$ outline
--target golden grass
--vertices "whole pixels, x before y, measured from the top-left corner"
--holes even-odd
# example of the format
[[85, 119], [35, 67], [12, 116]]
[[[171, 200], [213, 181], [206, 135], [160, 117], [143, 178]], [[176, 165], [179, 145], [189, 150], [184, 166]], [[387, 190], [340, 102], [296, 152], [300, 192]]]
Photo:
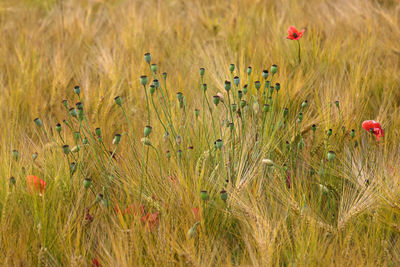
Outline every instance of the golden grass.
[[[340, 0], [226, 1], [205, 1], [41, 0], [3, 0], [0, 4], [0, 141], [0, 266], [90, 266], [91, 258], [98, 258], [103, 266], [271, 266], [396, 266], [400, 264], [400, 146], [400, 45], [400, 5], [395, 1]], [[263, 149], [254, 150], [251, 137], [245, 143], [244, 156], [237, 161], [241, 180], [227, 188], [229, 195], [226, 209], [218, 201], [212, 209], [201, 201], [199, 191], [205, 189], [218, 197], [223, 166], [211, 164], [206, 143], [191, 133], [184, 146], [194, 145], [194, 157], [188, 157], [183, 169], [179, 161], [165, 159], [161, 125], [154, 123], [151, 141], [159, 151], [161, 159], [150, 149], [149, 174], [145, 180], [145, 203], [161, 213], [159, 225], [152, 231], [142, 225], [139, 216], [125, 217], [112, 212], [115, 203], [123, 207], [138, 202], [141, 169], [134, 159], [125, 136], [118, 151], [111, 209], [95, 205], [91, 212], [94, 219], [91, 223], [84, 222], [85, 209], [103, 189], [107, 174], [100, 172], [94, 160], [87, 159], [86, 174], [92, 177], [94, 194], [87, 195], [82, 188], [83, 173], [76, 174], [76, 184], [69, 186], [68, 165], [57, 144], [34, 125], [33, 119], [39, 116], [48, 132], [66, 116], [60, 101], [67, 98], [72, 105], [75, 98], [72, 88], [78, 83], [82, 89], [82, 97], [91, 127], [103, 128], [104, 142], [110, 144], [115, 133], [129, 130], [122, 114], [114, 102], [114, 96], [121, 95], [133, 126], [140, 153], [140, 140], [146, 120], [146, 101], [139, 79], [140, 75], [150, 73], [142, 55], [149, 51], [160, 70], [167, 72], [170, 97], [175, 101], [175, 92], [183, 92], [190, 114], [202, 105], [198, 68], [205, 67], [209, 97], [223, 90], [223, 81], [230, 78], [228, 65], [234, 63], [241, 78], [245, 81], [246, 67], [251, 65], [256, 75], [275, 62], [279, 67], [277, 79], [282, 85], [280, 100], [286, 106], [297, 107], [307, 98], [309, 105], [303, 124], [305, 133], [313, 123], [318, 124], [317, 144], [323, 144], [325, 130], [329, 128], [339, 131], [339, 118], [332, 101], [340, 100], [342, 124], [347, 130], [355, 128], [359, 146], [352, 152], [338, 139], [329, 146], [338, 151], [338, 161], [342, 163], [333, 176], [343, 180], [342, 187], [331, 191], [338, 192], [338, 206], [326, 211], [319, 210], [321, 177], [309, 176], [301, 170], [292, 173], [292, 179], [306, 181], [289, 191], [284, 181], [273, 179], [280, 171], [272, 171], [266, 176], [261, 160], [273, 150], [278, 161], [286, 157], [276, 143], [294, 138], [293, 129], [283, 135], [272, 132]], [[291, 77], [297, 58], [297, 45], [286, 38], [286, 28], [291, 25], [308, 29], [302, 40], [302, 62]], [[44, 196], [28, 193], [24, 176], [32, 172], [46, 180], [48, 187]], [[360, 125], [366, 119], [381, 121], [386, 136], [376, 145]], [[194, 206], [211, 213], [207, 222], [202, 219], [195, 238], [188, 238], [187, 231], [197, 220], [193, 212]], [[317, 169], [320, 159], [304, 155], [308, 163]], [[370, 161], [358, 175], [356, 168], [362, 165], [368, 150]], [[18, 149], [21, 158], [16, 163], [11, 156], [12, 149]], [[15, 188], [8, 185], [11, 175], [17, 179]], [[34, 164], [31, 157], [32, 152], [40, 153]], [[355, 162], [344, 164], [352, 153]], [[169, 175], [176, 179], [176, 186], [170, 182]], [[185, 128], [191, 128], [194, 122], [189, 121]]]

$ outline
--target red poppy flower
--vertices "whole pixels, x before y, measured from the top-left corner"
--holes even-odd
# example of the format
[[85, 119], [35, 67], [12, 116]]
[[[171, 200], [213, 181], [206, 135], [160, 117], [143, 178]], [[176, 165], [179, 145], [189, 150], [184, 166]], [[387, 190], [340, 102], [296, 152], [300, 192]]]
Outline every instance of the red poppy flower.
[[91, 263], [91, 266], [94, 267], [100, 267], [101, 266], [99, 260], [96, 258], [94, 258]]
[[201, 217], [199, 208], [198, 207], [194, 207], [193, 209], [193, 213], [196, 220], [199, 221]]
[[288, 33], [288, 34], [287, 38], [293, 40], [299, 40], [303, 35], [305, 31], [305, 29], [303, 29], [300, 31], [297, 30], [294, 26], [290, 26], [287, 31]]
[[32, 192], [34, 190], [36, 190], [38, 192], [43, 193], [45, 189], [47, 183], [38, 177], [33, 175], [28, 175], [27, 178], [28, 189]]
[[153, 213], [148, 213], [141, 218], [142, 223], [149, 226], [150, 230], [154, 230], [157, 225], [158, 225], [159, 221], [159, 212], [155, 212]]
[[373, 120], [367, 120], [362, 123], [362, 128], [363, 128], [368, 131], [373, 133], [376, 137], [379, 142], [380, 137], [384, 136], [384, 133], [380, 123]]

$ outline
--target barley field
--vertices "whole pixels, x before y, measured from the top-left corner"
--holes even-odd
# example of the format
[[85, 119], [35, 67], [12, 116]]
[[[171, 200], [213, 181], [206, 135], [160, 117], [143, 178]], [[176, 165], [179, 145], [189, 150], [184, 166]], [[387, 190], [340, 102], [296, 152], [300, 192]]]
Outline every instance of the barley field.
[[392, 0], [281, 0], [191, 0], [1, 0], [0, 5], [0, 254], [0, 266], [400, 266], [400, 2]]

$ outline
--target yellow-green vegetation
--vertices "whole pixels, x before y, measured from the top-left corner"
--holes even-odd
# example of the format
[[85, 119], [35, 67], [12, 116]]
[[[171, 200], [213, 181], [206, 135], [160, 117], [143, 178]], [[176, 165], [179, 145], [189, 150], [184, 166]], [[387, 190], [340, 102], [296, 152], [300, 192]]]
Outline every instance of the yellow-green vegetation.
[[[9, 266], [272, 266], [400, 266], [400, 260], [400, 108], [400, 30], [399, 3], [395, 1], [344, 0], [224, 1], [207, 0], [203, 1], [53, 0], [2, 0], [0, 4], [0, 178], [0, 266]], [[384, 134], [379, 140], [360, 125], [364, 120], [375, 120], [381, 123]], [[298, 41], [287, 39], [287, 28], [292, 25], [307, 31]]]

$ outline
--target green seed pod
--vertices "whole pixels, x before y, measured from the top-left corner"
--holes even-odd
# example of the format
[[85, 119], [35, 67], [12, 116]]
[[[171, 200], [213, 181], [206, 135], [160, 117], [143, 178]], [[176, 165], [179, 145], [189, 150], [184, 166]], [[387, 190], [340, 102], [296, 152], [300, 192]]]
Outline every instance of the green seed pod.
[[283, 115], [285, 118], [287, 116], [289, 111], [288, 108], [284, 108]]
[[154, 79], [152, 84], [154, 85], [156, 89], [159, 88], [160, 84], [158, 80], [159, 79]]
[[274, 75], [278, 70], [278, 68], [276, 64], [275, 64], [271, 66], [271, 70], [270, 70], [272, 75]]
[[83, 144], [86, 145], [88, 144], [88, 139], [87, 138], [83, 138], [82, 141]]
[[81, 90], [79, 86], [78, 85], [74, 87], [74, 93], [78, 95], [80, 95]]
[[250, 65], [247, 69], [247, 73], [249, 76], [252, 72], [252, 68]]
[[261, 85], [260, 81], [255, 81], [255, 87], [258, 91], [261, 87]]
[[182, 137], [179, 135], [177, 135], [175, 140], [177, 145], [179, 146], [182, 142]]
[[224, 88], [227, 92], [228, 91], [231, 89], [231, 85], [230, 81], [228, 81], [226, 80], [224, 84]]
[[101, 138], [102, 136], [101, 129], [100, 128], [96, 128], [95, 131], [96, 136]]
[[76, 107], [78, 110], [83, 109], [83, 104], [80, 102], [78, 102], [74, 105], [76, 105]]
[[217, 106], [218, 105], [220, 101], [220, 97], [216, 95], [214, 96], [213, 97], [213, 103]]
[[222, 149], [223, 145], [223, 141], [221, 139], [217, 139], [215, 143], [217, 149]]
[[303, 118], [303, 113], [299, 113], [298, 116], [298, 121], [299, 123], [302, 122]]
[[269, 75], [269, 71], [267, 70], [263, 70], [262, 75], [263, 78], [266, 79], [267, 79]]
[[317, 128], [316, 124], [313, 124], [312, 127], [311, 127], [313, 132], [315, 132]]
[[200, 76], [203, 77], [205, 73], [205, 69], [204, 68], [200, 68]]
[[79, 140], [81, 136], [80, 132], [74, 132], [74, 137], [75, 141]]
[[16, 184], [16, 180], [13, 176], [9, 178], [10, 185], [15, 185]]
[[335, 159], [336, 155], [334, 151], [329, 151], [327, 154], [327, 158], [329, 161], [333, 161]]
[[19, 157], [19, 151], [17, 150], [13, 150], [12, 152], [12, 156], [15, 161], [18, 161]]
[[232, 73], [235, 69], [235, 65], [234, 64], [230, 64], [229, 69], [230, 72]]
[[203, 201], [207, 201], [208, 199], [208, 194], [206, 190], [202, 190], [200, 193], [200, 196]]
[[116, 134], [113, 139], [112, 144], [114, 145], [118, 145], [121, 139], [121, 134]]
[[182, 150], [178, 150], [177, 153], [178, 158], [181, 158], [182, 156]]
[[355, 136], [355, 131], [356, 130], [352, 129], [350, 134], [351, 138], [354, 138]]
[[149, 63], [151, 62], [151, 54], [149, 53], [145, 53], [144, 56], [146, 62]]
[[122, 106], [122, 98], [119, 96], [118, 96], [114, 98], [115, 103], [120, 106]]
[[249, 85], [245, 84], [242, 90], [244, 94], [247, 94], [248, 90], [248, 86]]
[[207, 89], [207, 84], [202, 84], [202, 89], [205, 93]]
[[150, 126], [145, 126], [144, 131], [144, 136], [147, 137], [149, 136], [152, 130], [152, 127]]
[[301, 107], [303, 109], [307, 107], [308, 103], [308, 101], [306, 100], [302, 102]]
[[35, 151], [32, 155], [32, 159], [35, 161], [37, 159], [38, 155], [37, 151], [36, 153]]
[[221, 201], [222, 199], [224, 202], [227, 201], [228, 197], [228, 195], [227, 191], [223, 190], [220, 192]]
[[68, 145], [64, 145], [63, 147], [62, 145], [63, 152], [66, 156], [67, 155], [70, 153], [70, 149]]
[[238, 94], [239, 99], [242, 99], [243, 95], [243, 91], [241, 89], [240, 91], [239, 89]]
[[240, 78], [237, 76], [235, 76], [234, 79], [234, 83], [237, 87], [240, 83]]
[[146, 86], [147, 82], [148, 84], [148, 79], [146, 75], [142, 75], [140, 78], [140, 83], [144, 86]]
[[231, 106], [232, 112], [236, 112], [237, 110], [237, 105], [235, 104], [231, 104]]
[[196, 118], [199, 116], [200, 112], [200, 110], [198, 109], [196, 109], [194, 110]]
[[163, 75], [162, 76], [164, 80], [167, 78], [167, 73], [165, 72], [161, 74]]
[[264, 104], [263, 106], [263, 110], [265, 113], [269, 111], [270, 106], [268, 104]]
[[83, 184], [83, 185], [85, 189], [89, 189], [90, 185], [91, 187], [92, 180], [89, 178], [85, 178]]
[[68, 108], [68, 101], [67, 100], [63, 100], [62, 103], [65, 108]]
[[151, 64], [151, 68], [150, 66], [152, 72], [155, 73], [157, 72], [158, 68], [156, 64]]
[[337, 99], [335, 102], [336, 107], [339, 109], [341, 107], [339, 105], [339, 101]]
[[243, 108], [246, 106], [246, 100], [241, 100], [240, 103], [240, 107]]
[[183, 101], [183, 96], [182, 92], [178, 92], [177, 94], [177, 98], [179, 102]]
[[276, 83], [275, 86], [276, 91], [278, 92], [279, 91], [281, 87], [280, 83]]
[[149, 86], [149, 91], [150, 95], [153, 95], [156, 89], [156, 88], [153, 84]]
[[34, 121], [35, 124], [39, 127], [43, 126], [42, 125], [42, 121], [38, 118], [35, 118]]
[[57, 123], [55, 129], [58, 133], [60, 133], [62, 129], [61, 124], [59, 123]]
[[171, 154], [169, 150], [168, 151], [167, 149], [166, 154], [167, 159], [170, 159], [171, 158]]
[[69, 114], [73, 117], [77, 117], [77, 112], [75, 108], [70, 108], [69, 110]]
[[329, 129], [327, 133], [328, 137], [332, 135], [332, 129]]
[[228, 125], [228, 126], [232, 132], [234, 129], [234, 123], [232, 122], [231, 121]]

